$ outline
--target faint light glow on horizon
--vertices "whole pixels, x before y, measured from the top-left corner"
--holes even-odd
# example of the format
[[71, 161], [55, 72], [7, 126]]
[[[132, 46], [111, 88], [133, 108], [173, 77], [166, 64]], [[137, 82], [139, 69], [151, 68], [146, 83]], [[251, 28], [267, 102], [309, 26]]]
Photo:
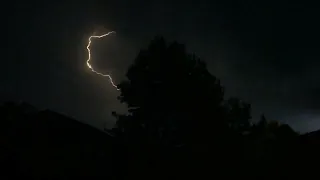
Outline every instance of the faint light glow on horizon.
[[90, 47], [92, 42], [92, 38], [99, 38], [97, 39], [105, 37], [113, 33], [117, 33], [114, 31], [110, 31], [112, 32], [108, 32], [108, 33], [97, 36], [98, 35], [93, 35], [88, 38], [88, 43], [86, 49], [87, 47], [88, 54], [88, 58], [86, 62], [89, 69], [93, 72], [99, 75], [106, 77], [108, 77], [113, 87], [114, 87], [118, 90], [121, 90], [119, 89], [118, 88], [113, 81], [112, 76], [108, 74], [104, 74], [97, 71], [93, 69], [93, 68], [90, 63], [91, 57], [91, 52]]

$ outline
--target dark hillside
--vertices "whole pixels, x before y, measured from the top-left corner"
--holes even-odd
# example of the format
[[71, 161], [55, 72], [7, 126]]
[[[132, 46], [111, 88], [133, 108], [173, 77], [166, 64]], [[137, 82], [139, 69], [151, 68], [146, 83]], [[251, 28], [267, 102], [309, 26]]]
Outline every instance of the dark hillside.
[[[9, 118], [11, 120], [2, 130], [0, 139], [1, 143], [1, 159], [2, 167], [7, 167], [4, 174], [22, 176], [29, 176], [42, 178], [53, 177], [61, 178], [66, 177], [82, 176], [111, 177], [113, 165], [112, 164], [115, 152], [117, 152], [115, 144], [113, 140], [109, 135], [90, 126], [52, 111], [46, 110], [45, 111], [22, 114], [16, 112], [12, 115], [8, 115], [8, 111], [2, 111], [2, 120], [8, 122]], [[12, 165], [6, 165], [7, 162]]]

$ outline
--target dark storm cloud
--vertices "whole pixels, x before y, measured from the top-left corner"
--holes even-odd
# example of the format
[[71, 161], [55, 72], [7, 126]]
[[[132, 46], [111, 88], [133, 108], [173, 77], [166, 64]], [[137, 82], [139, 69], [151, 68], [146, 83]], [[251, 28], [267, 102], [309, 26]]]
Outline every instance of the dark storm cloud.
[[[117, 93], [106, 79], [101, 78], [91, 73], [85, 66], [86, 55], [84, 49], [87, 37], [94, 31], [104, 26], [107, 30], [117, 30], [117, 35], [105, 41], [96, 42], [94, 49], [96, 59], [94, 63], [95, 67], [104, 72], [111, 72], [117, 82], [124, 78], [126, 69], [132, 62], [139, 49], [145, 47], [154, 36], [160, 34], [166, 37], [169, 41], [176, 40], [186, 44], [189, 52], [193, 52], [207, 61], [210, 71], [222, 79], [222, 83], [226, 86], [228, 95], [239, 96], [252, 103], [255, 118], [264, 111], [269, 117], [291, 123], [296, 128], [302, 125], [301, 121], [306, 122], [301, 131], [310, 130], [310, 122], [314, 123], [318, 116], [320, 96], [318, 92], [320, 79], [319, 66], [319, 29], [317, 25], [318, 13], [316, 6], [303, 3], [282, 3], [282, 1], [240, 1], [230, 0], [219, 2], [206, 0], [190, 1], [139, 1], [120, 0], [114, 1], [80, 3], [45, 3], [41, 4], [25, 3], [19, 3], [15, 8], [10, 26], [15, 34], [22, 31], [21, 38], [17, 37], [11, 41], [10, 56], [13, 61], [7, 62], [6, 68], [1, 67], [3, 77], [10, 76], [11, 81], [3, 81], [6, 86], [2, 86], [1, 91], [10, 92], [13, 97], [19, 97], [42, 107], [49, 107], [73, 116], [100, 127], [106, 120], [111, 121], [110, 110], [118, 109], [120, 105], [116, 99]], [[18, 69], [18, 74], [13, 73], [7, 69]], [[37, 54], [32, 51], [32, 47], [37, 47]], [[36, 34], [47, 35], [40, 37]]]
[[[318, 17], [316, 8], [303, 8], [304, 4], [290, 5], [289, 4], [278, 9], [275, 8], [274, 13], [273, 21], [267, 24], [268, 27], [272, 27], [266, 35], [262, 34], [248, 38], [243, 38], [242, 41], [248, 43], [241, 43], [244, 45], [241, 49], [242, 52], [248, 52], [254, 55], [239, 63], [235, 69], [240, 78], [251, 83], [248, 84], [241, 84], [247, 86], [244, 91], [250, 90], [255, 93], [251, 95], [251, 101], [258, 106], [261, 104], [268, 104], [272, 107], [266, 107], [264, 110], [276, 118], [283, 118], [282, 120], [288, 121], [288, 114], [298, 116], [304, 115], [309, 113], [310, 109], [317, 109], [315, 104], [319, 104], [319, 97], [316, 92], [319, 87], [319, 72], [316, 67], [319, 67], [319, 56], [318, 52], [319, 46], [316, 42], [320, 39], [318, 32], [319, 28], [315, 23]], [[255, 32], [265, 32], [262, 30], [256, 30]], [[252, 44], [249, 39], [255, 39]], [[308, 121], [308, 119], [302, 119], [299, 121]], [[252, 22], [252, 24], [261, 24], [261, 22], [256, 23]], [[277, 112], [276, 108], [280, 109], [281, 112]], [[252, 28], [252, 26], [248, 26], [247, 28]], [[316, 116], [314, 112], [312, 116]]]

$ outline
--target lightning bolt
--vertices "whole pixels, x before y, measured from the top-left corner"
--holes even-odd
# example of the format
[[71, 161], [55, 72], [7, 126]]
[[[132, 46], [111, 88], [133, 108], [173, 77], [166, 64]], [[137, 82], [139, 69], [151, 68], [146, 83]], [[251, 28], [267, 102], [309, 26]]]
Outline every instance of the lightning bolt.
[[121, 90], [119, 89], [118, 88], [113, 81], [112, 76], [108, 74], [104, 74], [99, 72], [95, 70], [94, 69], [91, 65], [90, 63], [91, 57], [91, 52], [90, 47], [92, 42], [92, 38], [97, 38], [99, 39], [107, 36], [113, 33], [117, 33], [114, 31], [110, 31], [112, 32], [109, 32], [105, 34], [99, 35], [101, 36], [93, 35], [88, 38], [88, 43], [86, 49], [87, 47], [88, 54], [88, 58], [86, 62], [89, 69], [93, 72], [99, 75], [104, 77], [108, 77], [113, 87], [114, 86], [117, 90]]

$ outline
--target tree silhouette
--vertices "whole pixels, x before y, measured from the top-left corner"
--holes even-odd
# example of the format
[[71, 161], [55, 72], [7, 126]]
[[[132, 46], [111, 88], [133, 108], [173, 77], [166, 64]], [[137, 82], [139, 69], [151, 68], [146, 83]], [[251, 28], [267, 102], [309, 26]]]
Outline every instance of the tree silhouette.
[[257, 169], [256, 174], [262, 174], [267, 171], [272, 173], [268, 174], [272, 177], [276, 175], [284, 174], [286, 173], [290, 174], [290, 170], [288, 170], [291, 166], [294, 160], [292, 158], [296, 152], [296, 143], [298, 139], [298, 134], [291, 127], [286, 124], [283, 124], [278, 121], [271, 120], [267, 120], [266, 115], [261, 115], [260, 121], [253, 125], [250, 131], [250, 140], [247, 149], [251, 155], [250, 160], [254, 166], [258, 164], [262, 167]]
[[260, 137], [261, 138], [267, 139], [288, 140], [294, 138], [298, 137], [298, 133], [293, 130], [289, 125], [280, 123], [279, 121], [271, 120], [267, 120], [265, 116], [266, 115], [261, 115], [260, 121], [254, 125], [251, 129], [252, 132], [256, 138]]
[[[150, 44], [148, 48], [140, 51], [132, 66], [128, 69], [127, 76], [128, 80], [121, 83], [118, 86], [121, 92], [119, 100], [127, 104], [129, 108], [130, 115], [121, 115], [114, 112], [113, 114], [117, 119], [117, 123], [114, 132], [132, 147], [137, 147], [140, 154], [158, 153], [157, 151], [165, 152], [165, 148], [171, 152], [175, 152], [171, 148], [184, 148], [193, 155], [183, 158], [191, 158], [193, 163], [205, 163], [204, 158], [209, 163], [210, 156], [219, 157], [228, 147], [231, 153], [233, 146], [229, 144], [237, 140], [230, 141], [235, 136], [229, 136], [230, 132], [243, 132], [250, 127], [250, 105], [236, 98], [232, 98], [228, 100], [224, 100], [224, 89], [221, 85], [219, 80], [208, 71], [206, 67], [206, 63], [195, 56], [187, 53], [184, 45], [174, 42], [168, 45], [162, 37], [156, 37]], [[151, 159], [150, 155], [145, 159]], [[219, 163], [216, 159], [214, 163]], [[201, 162], [197, 161], [202, 158]]]
[[251, 105], [245, 102], [244, 102], [237, 98], [231, 97], [233, 98], [228, 99], [226, 106], [227, 110], [228, 121], [231, 129], [232, 129], [240, 133], [242, 133], [250, 130], [251, 126], [251, 122], [249, 121], [251, 118]]
[[210, 134], [209, 129], [222, 125], [224, 122], [221, 117], [224, 89], [222, 88], [218, 79], [209, 73], [204, 62], [194, 56], [187, 54], [184, 45], [175, 42], [167, 46], [165, 40], [161, 37], [156, 37], [150, 44], [147, 50], [141, 50], [133, 65], [129, 69], [127, 75], [129, 80], [121, 83], [118, 87], [121, 89], [120, 101], [127, 103], [131, 113], [129, 122], [123, 122], [119, 117], [118, 122], [119, 127], [128, 131], [132, 131], [127, 128], [145, 130], [151, 142], [159, 142], [162, 140], [167, 139], [175, 133], [172, 131], [179, 131], [180, 136], [178, 144], [191, 140], [189, 134], [196, 134], [201, 135]]

